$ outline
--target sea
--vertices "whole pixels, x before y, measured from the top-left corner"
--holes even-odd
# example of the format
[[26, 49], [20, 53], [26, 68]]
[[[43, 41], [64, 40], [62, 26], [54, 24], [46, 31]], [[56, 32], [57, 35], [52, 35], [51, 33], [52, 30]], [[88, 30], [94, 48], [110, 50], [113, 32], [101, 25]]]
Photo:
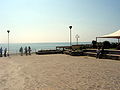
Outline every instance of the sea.
[[[20, 46], [21, 47], [23, 47], [23, 50], [27, 45], [27, 47], [30, 46], [32, 50], [32, 52], [35, 52], [39, 50], [52, 50], [56, 49], [56, 46], [69, 46], [70, 45], [69, 42], [55, 42], [57, 43], [53, 42], [55, 43], [10, 43], [9, 46], [9, 50], [10, 54], [15, 54], [19, 53]], [[2, 46], [3, 51], [5, 48], [8, 48], [8, 44], [7, 43], [3, 43], [1, 44], [0, 45], [0, 49]], [[77, 44], [91, 44], [91, 42], [80, 42]], [[76, 42], [73, 42], [72, 45], [76, 45]]]

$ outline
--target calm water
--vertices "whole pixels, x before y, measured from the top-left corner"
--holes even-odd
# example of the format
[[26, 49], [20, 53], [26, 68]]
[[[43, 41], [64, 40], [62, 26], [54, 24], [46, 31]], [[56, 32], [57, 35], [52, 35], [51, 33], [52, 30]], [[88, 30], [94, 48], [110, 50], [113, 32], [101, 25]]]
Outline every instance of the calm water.
[[[23, 49], [25, 46], [30, 46], [31, 47], [33, 52], [40, 50], [47, 49], [56, 49], [56, 46], [69, 46], [69, 43], [15, 43], [13, 44], [14, 43], [10, 44], [10, 53], [19, 53], [19, 50], [22, 45]], [[0, 47], [4, 48], [3, 49], [8, 47], [8, 44], [0, 44]], [[79, 42], [79, 44], [89, 44], [92, 42]], [[74, 45], [77, 43], [74, 43], [76, 42], [72, 43]]]

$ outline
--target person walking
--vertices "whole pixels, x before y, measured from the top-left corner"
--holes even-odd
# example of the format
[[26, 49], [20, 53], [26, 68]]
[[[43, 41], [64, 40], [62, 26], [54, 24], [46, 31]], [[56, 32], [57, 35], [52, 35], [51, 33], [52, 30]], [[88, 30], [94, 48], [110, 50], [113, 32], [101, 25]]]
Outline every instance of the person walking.
[[0, 51], [0, 57], [2, 57], [2, 51], [3, 51], [1, 46]]
[[31, 47], [29, 45], [28, 50], [29, 55], [31, 55]]
[[23, 55], [23, 48], [21, 47], [19, 51], [21, 54], [22, 57]]
[[28, 55], [27, 48], [26, 46], [25, 49], [24, 48], [26, 56]]
[[7, 55], [7, 48], [5, 48], [4, 51], [4, 57], [8, 56]]
[[96, 60], [98, 58], [100, 58], [101, 50], [100, 49], [102, 48], [98, 47], [98, 50], [95, 52], [97, 52], [96, 56]]

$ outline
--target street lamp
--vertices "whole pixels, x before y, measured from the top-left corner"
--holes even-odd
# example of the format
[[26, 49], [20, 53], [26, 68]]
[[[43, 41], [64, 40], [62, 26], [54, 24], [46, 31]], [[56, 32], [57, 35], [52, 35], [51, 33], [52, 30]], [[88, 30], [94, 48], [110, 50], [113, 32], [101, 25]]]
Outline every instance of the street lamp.
[[80, 38], [78, 34], [76, 34], [75, 39], [76, 37], [77, 44], [78, 46], [78, 39]]
[[10, 30], [7, 30], [8, 34], [8, 57], [9, 55], [9, 36]]
[[69, 26], [70, 30], [70, 46], [72, 46], [71, 41], [72, 43], [71, 36], [71, 32], [72, 26]]

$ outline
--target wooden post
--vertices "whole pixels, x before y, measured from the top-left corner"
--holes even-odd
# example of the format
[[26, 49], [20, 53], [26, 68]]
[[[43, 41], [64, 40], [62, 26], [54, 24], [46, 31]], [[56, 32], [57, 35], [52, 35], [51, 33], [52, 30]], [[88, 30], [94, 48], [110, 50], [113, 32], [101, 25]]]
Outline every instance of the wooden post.
[[119, 43], [119, 37], [118, 39], [118, 45]]
[[99, 37], [96, 37], [96, 41], [97, 43], [97, 38]]

